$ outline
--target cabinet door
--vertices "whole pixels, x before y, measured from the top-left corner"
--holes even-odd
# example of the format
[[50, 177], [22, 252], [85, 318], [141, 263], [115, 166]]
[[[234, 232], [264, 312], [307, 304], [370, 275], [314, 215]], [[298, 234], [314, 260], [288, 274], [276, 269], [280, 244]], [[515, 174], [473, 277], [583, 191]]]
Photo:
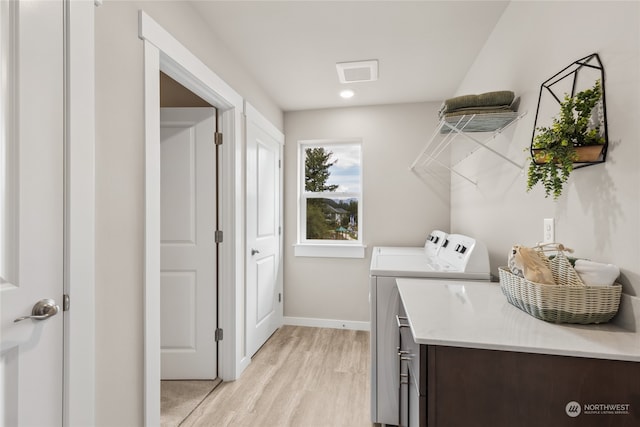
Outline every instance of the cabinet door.
[[414, 344], [405, 310], [402, 304], [400, 304], [399, 315], [397, 319], [399, 342], [398, 350], [399, 370], [399, 395], [398, 399], [399, 403], [399, 426], [405, 427], [410, 425], [410, 417], [411, 407], [410, 402], [412, 390], [410, 367], [415, 356], [413, 346]]
[[584, 427], [628, 427], [640, 425], [640, 395], [638, 388], [640, 377], [640, 363], [595, 359], [437, 346], [434, 351], [435, 357], [429, 361], [429, 426], [467, 427], [471, 425], [501, 427], [577, 426]]
[[427, 370], [423, 368], [426, 364], [427, 352], [427, 346], [422, 346], [415, 343], [413, 336], [409, 327], [400, 328], [400, 342], [401, 348], [404, 352], [401, 356], [401, 372], [405, 374], [404, 380], [407, 384], [401, 386], [400, 392], [401, 416], [400, 422], [402, 426], [418, 427], [419, 426], [426, 426], [426, 374]]
[[[408, 423], [409, 427], [427, 427], [427, 395], [422, 392], [421, 385], [420, 374], [414, 372], [413, 365], [409, 365], [408, 409], [409, 416]], [[424, 361], [426, 359], [420, 358]]]

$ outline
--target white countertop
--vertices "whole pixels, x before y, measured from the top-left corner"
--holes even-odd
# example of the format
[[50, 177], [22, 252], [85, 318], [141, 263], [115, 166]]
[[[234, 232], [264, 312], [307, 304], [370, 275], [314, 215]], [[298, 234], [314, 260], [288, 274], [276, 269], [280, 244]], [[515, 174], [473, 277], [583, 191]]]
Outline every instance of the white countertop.
[[399, 293], [407, 314], [414, 339], [418, 344], [426, 344], [572, 356], [619, 360], [640, 361], [640, 333], [626, 329], [611, 323], [595, 325], [553, 324], [535, 318], [508, 303], [501, 291], [499, 283], [413, 279], [399, 278], [397, 282]]

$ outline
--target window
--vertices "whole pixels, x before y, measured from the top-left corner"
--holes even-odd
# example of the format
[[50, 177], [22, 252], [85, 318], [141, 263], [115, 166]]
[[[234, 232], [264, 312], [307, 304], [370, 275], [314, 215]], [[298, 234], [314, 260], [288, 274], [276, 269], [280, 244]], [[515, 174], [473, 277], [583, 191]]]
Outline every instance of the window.
[[361, 222], [362, 214], [362, 169], [361, 140], [319, 140], [299, 142], [299, 172], [298, 241], [295, 252], [296, 256], [364, 257]]

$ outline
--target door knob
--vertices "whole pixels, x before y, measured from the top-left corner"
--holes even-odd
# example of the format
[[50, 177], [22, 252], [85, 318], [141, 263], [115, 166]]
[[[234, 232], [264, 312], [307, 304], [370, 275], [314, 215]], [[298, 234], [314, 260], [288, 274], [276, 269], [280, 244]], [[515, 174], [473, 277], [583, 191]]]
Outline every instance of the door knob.
[[252, 248], [251, 250], [251, 254], [252, 256], [260, 252], [259, 250], [255, 249]]
[[42, 299], [35, 304], [33, 308], [30, 316], [23, 316], [15, 319], [14, 322], [15, 323], [28, 319], [39, 320], [44, 320], [55, 315], [59, 312], [60, 308], [53, 299]]

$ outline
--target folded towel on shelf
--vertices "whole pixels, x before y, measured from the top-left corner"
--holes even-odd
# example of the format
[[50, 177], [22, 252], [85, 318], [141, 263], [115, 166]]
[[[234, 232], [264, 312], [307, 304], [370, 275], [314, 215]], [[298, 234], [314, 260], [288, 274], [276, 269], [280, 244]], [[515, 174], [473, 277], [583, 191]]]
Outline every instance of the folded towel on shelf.
[[575, 260], [575, 269], [578, 274], [585, 285], [590, 286], [609, 286], [614, 284], [620, 273], [619, 267], [612, 264], [604, 264], [582, 259]]
[[445, 100], [441, 109], [441, 114], [457, 110], [462, 108], [477, 107], [496, 106], [511, 105], [515, 97], [514, 91], [495, 91], [476, 95], [463, 95]]
[[517, 113], [510, 110], [495, 110], [489, 112], [484, 110], [482, 114], [470, 114], [466, 112], [456, 115], [456, 113], [449, 113], [441, 118], [443, 124], [440, 129], [440, 134], [447, 134], [454, 131], [450, 128], [452, 127], [465, 132], [492, 132], [505, 126], [517, 117]]
[[502, 106], [480, 107], [468, 107], [447, 112], [442, 114], [441, 118], [461, 116], [464, 115], [487, 114], [498, 113], [511, 112], [515, 111], [508, 105]]

